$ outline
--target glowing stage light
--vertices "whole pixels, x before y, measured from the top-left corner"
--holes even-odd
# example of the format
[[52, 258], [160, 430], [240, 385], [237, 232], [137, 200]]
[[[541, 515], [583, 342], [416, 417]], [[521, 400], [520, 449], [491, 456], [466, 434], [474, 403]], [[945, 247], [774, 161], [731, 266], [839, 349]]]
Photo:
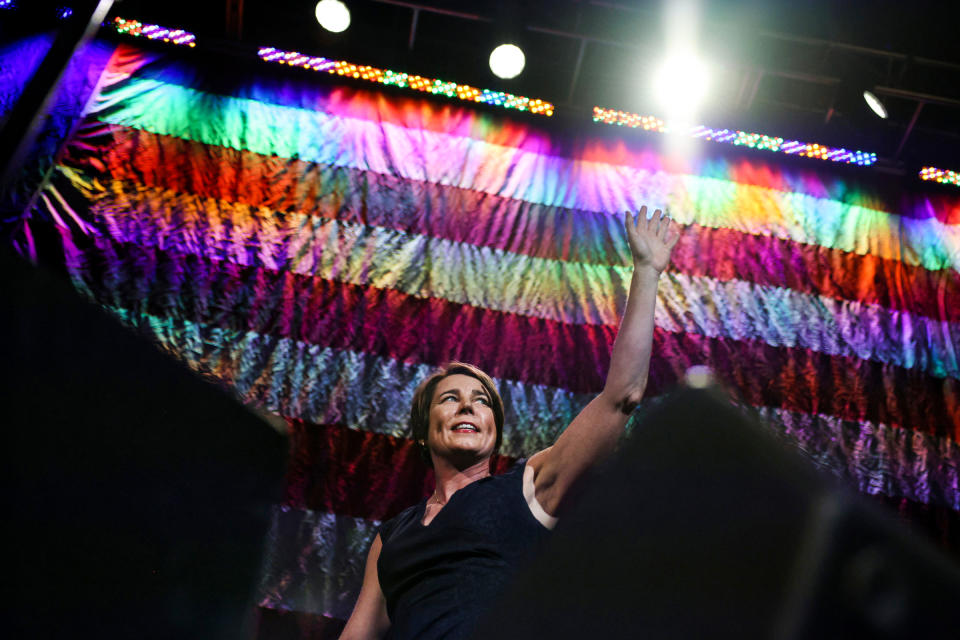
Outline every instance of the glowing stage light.
[[639, 128], [660, 133], [675, 133], [705, 140], [792, 155], [797, 155], [829, 161], [866, 166], [874, 164], [878, 158], [875, 153], [834, 148], [814, 143], [809, 143], [761, 134], [725, 129], [714, 129], [702, 126], [672, 126], [653, 116], [647, 116], [595, 106], [593, 112], [594, 122]]
[[888, 115], [886, 108], [876, 95], [866, 89], [862, 95], [867, 104], [876, 115], [883, 119], [887, 119]]
[[660, 64], [653, 77], [653, 90], [668, 120], [675, 120], [687, 123], [693, 116], [706, 95], [709, 87], [709, 75], [707, 66], [692, 53], [678, 53], [670, 56]]
[[192, 47], [196, 47], [196, 36], [192, 33], [179, 29], [171, 29], [153, 24], [145, 24], [135, 20], [127, 20], [117, 16], [111, 25], [120, 34], [162, 41], [172, 44]]
[[0, 9], [16, 9], [17, 7], [15, 0], [0, 0]]
[[922, 180], [933, 181], [944, 184], [949, 184], [955, 186], [960, 186], [960, 172], [936, 168], [937, 167], [928, 166], [922, 168], [919, 175]]
[[489, 58], [489, 65], [492, 72], [497, 76], [504, 79], [510, 79], [517, 76], [523, 71], [525, 64], [525, 56], [522, 50], [517, 46], [513, 44], [501, 44], [492, 51]]
[[357, 65], [350, 62], [311, 56], [293, 51], [284, 51], [270, 47], [261, 47], [258, 53], [259, 57], [265, 61], [348, 77], [457, 99], [470, 102], [482, 103], [541, 115], [552, 116], [554, 112], [554, 105], [550, 102], [502, 92], [476, 88], [471, 86], [363, 65]]
[[65, 6], [61, 6], [56, 9], [55, 13], [57, 18], [61, 20], [65, 20], [69, 18], [74, 14], [72, 8]]
[[344, 31], [349, 27], [351, 20], [350, 12], [346, 5], [339, 0], [320, 0], [315, 7], [315, 15], [317, 20], [322, 27], [327, 30], [334, 33], [339, 33]]

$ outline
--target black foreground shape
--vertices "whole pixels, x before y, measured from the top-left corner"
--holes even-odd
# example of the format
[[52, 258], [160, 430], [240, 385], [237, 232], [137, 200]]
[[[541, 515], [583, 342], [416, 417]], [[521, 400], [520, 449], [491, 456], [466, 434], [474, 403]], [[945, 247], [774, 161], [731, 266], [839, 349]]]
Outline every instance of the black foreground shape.
[[589, 481], [562, 520], [543, 555], [516, 582], [474, 637], [483, 639], [664, 638], [954, 638], [960, 628], [960, 570], [949, 557], [858, 494], [842, 488], [759, 424], [751, 421], [713, 391], [682, 388], [644, 418], [610, 466]]

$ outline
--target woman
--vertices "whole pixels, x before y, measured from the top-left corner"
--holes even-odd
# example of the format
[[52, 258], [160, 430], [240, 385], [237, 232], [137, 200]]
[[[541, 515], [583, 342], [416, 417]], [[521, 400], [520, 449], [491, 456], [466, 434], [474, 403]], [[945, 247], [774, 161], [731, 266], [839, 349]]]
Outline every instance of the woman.
[[587, 469], [613, 450], [630, 415], [643, 396], [649, 368], [658, 280], [679, 237], [668, 218], [659, 210], [648, 220], [646, 205], [636, 215], [626, 214], [624, 223], [634, 265], [627, 306], [612, 351], [609, 373], [602, 392], [582, 410], [553, 444], [501, 476], [490, 476], [490, 459], [502, 438], [503, 405], [488, 375], [471, 366], [455, 362], [422, 383], [415, 394], [411, 416], [413, 435], [435, 471], [436, 487], [432, 496], [385, 523], [369, 548], [362, 590], [340, 640], [382, 638], [389, 632], [392, 638], [466, 638], [515, 570], [531, 556], [555, 522], [554, 515], [571, 486]]

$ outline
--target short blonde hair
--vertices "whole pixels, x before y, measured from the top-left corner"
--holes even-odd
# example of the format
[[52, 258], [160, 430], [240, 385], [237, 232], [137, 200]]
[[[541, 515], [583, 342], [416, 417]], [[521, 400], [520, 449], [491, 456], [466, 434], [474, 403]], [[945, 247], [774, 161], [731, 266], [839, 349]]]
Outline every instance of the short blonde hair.
[[488, 394], [496, 425], [496, 440], [494, 454], [499, 451], [502, 441], [504, 417], [504, 404], [491, 377], [475, 366], [463, 362], [453, 361], [434, 372], [419, 385], [414, 394], [410, 414], [410, 431], [422, 458], [428, 465], [433, 466], [429, 448], [426, 444], [429, 430], [429, 415], [435, 389], [441, 380], [452, 375], [466, 375], [477, 379]]

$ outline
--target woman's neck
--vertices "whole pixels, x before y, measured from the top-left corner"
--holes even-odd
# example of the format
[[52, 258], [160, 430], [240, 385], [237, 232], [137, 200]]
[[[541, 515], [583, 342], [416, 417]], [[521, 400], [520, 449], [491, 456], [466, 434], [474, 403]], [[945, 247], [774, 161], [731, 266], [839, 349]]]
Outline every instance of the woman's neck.
[[436, 487], [432, 499], [440, 504], [445, 504], [456, 491], [482, 478], [490, 475], [490, 460], [487, 458], [463, 469], [458, 468], [446, 461], [434, 459], [434, 468]]

